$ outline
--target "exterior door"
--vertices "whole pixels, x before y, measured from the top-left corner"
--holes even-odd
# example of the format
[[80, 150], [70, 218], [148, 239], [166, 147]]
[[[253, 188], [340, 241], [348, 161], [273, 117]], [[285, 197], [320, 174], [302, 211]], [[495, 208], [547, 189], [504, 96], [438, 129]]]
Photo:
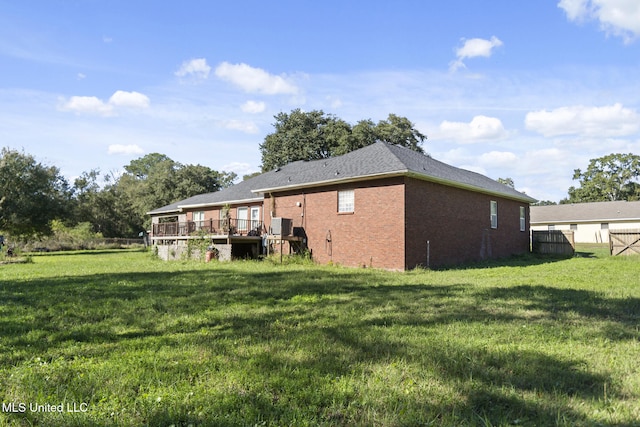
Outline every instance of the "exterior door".
[[248, 231], [248, 208], [246, 207], [238, 207], [237, 210], [237, 224], [238, 232], [244, 232]]
[[260, 211], [259, 207], [255, 206], [251, 207], [250, 216], [251, 219], [250, 230], [257, 230], [258, 232], [261, 230], [258, 230], [260, 223]]

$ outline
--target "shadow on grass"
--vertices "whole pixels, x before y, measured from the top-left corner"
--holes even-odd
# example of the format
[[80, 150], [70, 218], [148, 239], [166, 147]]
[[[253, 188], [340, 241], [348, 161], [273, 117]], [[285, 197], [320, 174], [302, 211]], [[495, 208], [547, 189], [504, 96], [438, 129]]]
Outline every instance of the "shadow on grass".
[[[573, 315], [610, 325], [600, 331], [608, 339], [639, 339], [640, 303], [639, 298], [611, 299], [591, 291], [534, 286], [480, 288], [464, 283], [445, 286], [395, 284], [389, 276], [367, 271], [283, 270], [254, 272], [219, 266], [214, 269], [165, 272], [96, 274], [83, 276], [39, 279], [16, 283], [0, 282], [0, 339], [8, 351], [0, 359], [2, 368], [18, 365], [36, 354], [54, 358], [56, 354], [78, 350], [78, 346], [68, 349], [71, 342], [103, 346], [77, 356], [108, 358], [116, 346], [128, 344], [146, 348], [172, 347], [177, 354], [187, 345], [196, 346], [214, 359], [220, 355], [225, 362], [202, 360], [198, 367], [216, 370], [218, 376], [230, 375], [227, 369], [242, 379], [222, 397], [214, 391], [209, 404], [219, 413], [235, 414], [231, 424], [264, 419], [283, 425], [310, 416], [321, 424], [377, 424], [371, 413], [400, 411], [387, 424], [408, 424], [441, 418], [456, 423], [554, 425], [560, 412], [573, 424], [587, 424], [592, 421], [571, 409], [568, 399], [603, 400], [603, 390], [615, 381], [606, 375], [589, 372], [585, 360], [555, 357], [543, 352], [506, 350], [464, 343], [463, 339], [428, 338], [432, 328], [466, 325], [507, 325], [520, 321], [537, 321], [524, 312], [530, 311], [559, 328], [567, 327], [565, 316]], [[455, 402], [401, 388], [422, 374], [455, 389], [462, 398]], [[162, 424], [177, 420], [194, 421], [193, 417], [158, 410], [147, 415], [146, 422]], [[387, 378], [374, 368], [404, 365], [416, 367], [407, 374]], [[335, 385], [342, 378], [364, 379], [361, 385], [340, 388]], [[616, 398], [616, 389], [611, 389], [608, 398]], [[166, 368], [167, 376], [180, 367]], [[375, 395], [368, 388], [381, 388]]]

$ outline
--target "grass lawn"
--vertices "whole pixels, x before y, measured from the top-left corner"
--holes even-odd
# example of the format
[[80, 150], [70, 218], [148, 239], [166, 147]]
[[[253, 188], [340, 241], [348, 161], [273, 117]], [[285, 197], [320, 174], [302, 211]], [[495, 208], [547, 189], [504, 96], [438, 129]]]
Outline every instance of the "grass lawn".
[[602, 247], [581, 247], [576, 257], [564, 260], [527, 256], [496, 263], [439, 271], [420, 270], [403, 273], [298, 264], [274, 265], [268, 262], [205, 263], [160, 261], [143, 252], [112, 251], [45, 254], [33, 257], [33, 263], [0, 265], [0, 425], [39, 426], [255, 426], [319, 426], [513, 425], [536, 426], [640, 426], [640, 258], [609, 258]]

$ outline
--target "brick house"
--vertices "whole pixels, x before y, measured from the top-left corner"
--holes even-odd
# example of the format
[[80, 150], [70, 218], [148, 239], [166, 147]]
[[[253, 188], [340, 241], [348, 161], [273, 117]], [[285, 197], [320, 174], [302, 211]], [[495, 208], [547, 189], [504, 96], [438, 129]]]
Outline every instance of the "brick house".
[[[501, 257], [529, 252], [529, 206], [535, 199], [477, 173], [453, 167], [403, 147], [379, 142], [338, 157], [313, 161], [296, 161], [218, 192], [200, 195], [148, 212], [152, 218], [152, 240], [155, 245], [184, 244], [196, 230], [203, 230], [212, 243], [231, 247], [231, 254], [255, 254], [262, 251], [266, 242], [271, 249], [287, 251], [305, 245], [317, 262], [400, 270], [409, 269], [420, 265], [435, 267]], [[284, 225], [287, 231], [273, 234]], [[233, 225], [230, 233], [224, 224]]]

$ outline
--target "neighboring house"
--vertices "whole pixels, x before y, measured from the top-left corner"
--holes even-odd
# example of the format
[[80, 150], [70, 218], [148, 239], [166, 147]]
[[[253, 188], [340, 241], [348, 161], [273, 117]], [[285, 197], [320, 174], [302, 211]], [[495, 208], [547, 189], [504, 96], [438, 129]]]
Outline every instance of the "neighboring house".
[[[231, 254], [240, 256], [257, 254], [266, 240], [275, 249], [290, 250], [290, 246], [304, 244], [317, 262], [400, 270], [413, 268], [420, 265], [434, 267], [525, 253], [529, 251], [529, 206], [535, 199], [477, 173], [453, 167], [401, 146], [379, 142], [337, 157], [312, 161], [297, 161], [241, 182], [221, 191], [197, 196], [148, 212], [152, 217], [152, 243], [158, 246], [182, 245], [199, 230], [221, 248], [231, 248]], [[290, 236], [280, 237], [279, 227], [288, 228], [289, 221], [293, 228]]]
[[609, 242], [609, 229], [640, 229], [640, 201], [629, 202], [625, 201], [615, 201], [613, 202], [600, 202], [538, 206], [531, 206], [531, 227], [532, 231], [545, 230], [573, 230], [575, 243], [604, 243]]

